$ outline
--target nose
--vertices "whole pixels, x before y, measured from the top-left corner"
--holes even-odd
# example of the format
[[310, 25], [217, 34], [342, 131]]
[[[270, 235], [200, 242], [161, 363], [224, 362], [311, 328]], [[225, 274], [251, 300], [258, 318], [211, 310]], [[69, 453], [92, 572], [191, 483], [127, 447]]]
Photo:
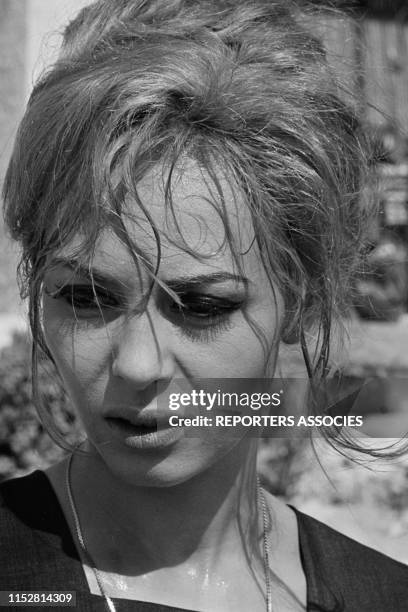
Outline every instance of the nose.
[[140, 390], [146, 389], [153, 383], [169, 381], [174, 377], [175, 360], [172, 350], [171, 334], [166, 321], [157, 322], [149, 312], [145, 311], [141, 314], [135, 315], [123, 322], [113, 342], [113, 351], [112, 374], [120, 378]]

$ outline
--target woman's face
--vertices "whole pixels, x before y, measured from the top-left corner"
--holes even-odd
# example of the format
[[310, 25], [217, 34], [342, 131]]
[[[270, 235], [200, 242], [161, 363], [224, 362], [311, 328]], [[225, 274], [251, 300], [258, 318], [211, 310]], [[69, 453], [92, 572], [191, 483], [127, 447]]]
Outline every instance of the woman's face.
[[[138, 193], [161, 235], [161, 261], [158, 276], [174, 293], [170, 296], [157, 282], [147, 300], [151, 280], [144, 265], [129, 252], [112, 227], [101, 235], [90, 263], [74, 273], [73, 253], [80, 238], [56, 254], [45, 277], [43, 304], [43, 324], [46, 341], [84, 426], [91, 446], [114, 474], [133, 484], [167, 486], [181, 482], [203, 471], [233, 451], [245, 437], [246, 431], [235, 431], [233, 437], [222, 428], [202, 427], [189, 436], [183, 428], [169, 427], [168, 417], [174, 415], [162, 401], [157, 401], [161, 389], [171, 389], [176, 380], [261, 378], [274, 372], [283, 307], [281, 296], [272, 288], [254, 243], [251, 219], [242, 197], [232, 192], [225, 179], [218, 178], [224, 194], [224, 203], [241, 269], [237, 269], [225, 233], [225, 227], [214, 206], [215, 188], [194, 163], [190, 162], [178, 173], [172, 192], [174, 210], [179, 230], [194, 255], [182, 248], [174, 220], [166, 211], [160, 168], [151, 172], [138, 184]], [[129, 201], [126, 229], [137, 250], [153, 269], [157, 253], [155, 240], [149, 224], [135, 204]], [[260, 331], [269, 344], [270, 356], [255, 329]], [[190, 415], [185, 406], [176, 416]]]

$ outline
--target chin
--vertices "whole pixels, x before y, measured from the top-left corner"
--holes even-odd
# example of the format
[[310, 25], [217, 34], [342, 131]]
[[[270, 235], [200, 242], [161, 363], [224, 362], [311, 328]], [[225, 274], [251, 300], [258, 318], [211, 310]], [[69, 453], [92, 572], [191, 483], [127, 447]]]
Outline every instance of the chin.
[[124, 453], [114, 447], [107, 450], [106, 446], [95, 450], [105, 467], [116, 480], [134, 487], [169, 487], [176, 486], [194, 477], [201, 472], [205, 471], [207, 467], [206, 462], [197, 461], [197, 457], [179, 455], [174, 449], [165, 453], [154, 453], [143, 451], [132, 452], [126, 448]]
[[[209, 475], [214, 467], [219, 475], [220, 469], [219, 462], [225, 463], [224, 459], [237, 444], [224, 444], [212, 449], [207, 444], [197, 445], [194, 439], [195, 445], [180, 443], [159, 452], [152, 452], [123, 448], [112, 447], [108, 449], [107, 445], [97, 448], [97, 453], [110, 473], [119, 481], [135, 487], [157, 487], [164, 488], [177, 486], [201, 476]], [[238, 456], [232, 461], [236, 465], [239, 461]], [[194, 441], [191, 437], [188, 442]]]

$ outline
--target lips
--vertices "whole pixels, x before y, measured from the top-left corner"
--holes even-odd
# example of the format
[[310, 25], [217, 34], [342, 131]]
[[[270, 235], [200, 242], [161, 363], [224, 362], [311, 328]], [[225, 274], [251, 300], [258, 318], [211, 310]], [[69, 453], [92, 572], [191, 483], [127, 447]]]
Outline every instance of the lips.
[[141, 436], [151, 434], [157, 432], [157, 425], [148, 426], [142, 425], [137, 425], [133, 424], [129, 421], [121, 418], [114, 418], [108, 417], [106, 420], [111, 427], [114, 427], [120, 430], [124, 433], [128, 435], [136, 435]]
[[132, 427], [136, 430], [140, 430], [140, 433], [156, 431], [161, 427], [168, 425], [168, 416], [164, 415], [158, 415], [156, 411], [148, 410], [143, 410], [131, 409], [127, 408], [115, 408], [107, 412], [105, 416], [106, 421], [111, 424], [115, 424], [122, 427]]
[[180, 428], [171, 427], [168, 420], [168, 415], [158, 413], [156, 409], [140, 409], [125, 407], [115, 407], [107, 411], [104, 417], [105, 421], [115, 438], [134, 450], [147, 451], [154, 451], [166, 448], [172, 445], [181, 437], [182, 433]]

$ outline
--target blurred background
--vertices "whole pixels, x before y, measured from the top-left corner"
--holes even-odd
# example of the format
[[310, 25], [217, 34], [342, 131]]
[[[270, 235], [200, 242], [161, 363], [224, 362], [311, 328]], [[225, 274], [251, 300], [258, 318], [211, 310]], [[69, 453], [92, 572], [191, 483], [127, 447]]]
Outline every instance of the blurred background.
[[[379, 211], [370, 229], [371, 245], [364, 274], [356, 281], [354, 305], [342, 323], [347, 333], [343, 348], [333, 352], [332, 368], [357, 381], [371, 380], [359, 402], [359, 409], [366, 417], [368, 443], [379, 446], [390, 445], [408, 433], [408, 0], [364, 0], [354, 2], [352, 12], [340, 16], [325, 8], [325, 2], [315, 2], [323, 9], [320, 18], [307, 24], [325, 43], [330, 62], [356, 100], [361, 121], [369, 127], [376, 150], [375, 172], [378, 182]], [[259, 469], [265, 486], [299, 508], [354, 538], [408, 563], [408, 459], [379, 460], [341, 455], [322, 443], [317, 443], [318, 458], [307, 440], [268, 438], [262, 442], [259, 455]], [[0, 219], [0, 480], [43, 468], [63, 455], [44, 431], [35, 414], [30, 391], [30, 347], [25, 318], [25, 308], [19, 297], [14, 275], [19, 254], [7, 238]], [[63, 27], [88, 0], [0, 0], [0, 182], [4, 176], [16, 129], [35, 79], [57, 55]], [[68, 439], [75, 439], [76, 431], [63, 393], [54, 385], [52, 376], [41, 374], [41, 387], [45, 400]], [[281, 369], [286, 376], [305, 377], [300, 351], [295, 347], [281, 356]], [[302, 382], [293, 389], [293, 403], [302, 403]]]

